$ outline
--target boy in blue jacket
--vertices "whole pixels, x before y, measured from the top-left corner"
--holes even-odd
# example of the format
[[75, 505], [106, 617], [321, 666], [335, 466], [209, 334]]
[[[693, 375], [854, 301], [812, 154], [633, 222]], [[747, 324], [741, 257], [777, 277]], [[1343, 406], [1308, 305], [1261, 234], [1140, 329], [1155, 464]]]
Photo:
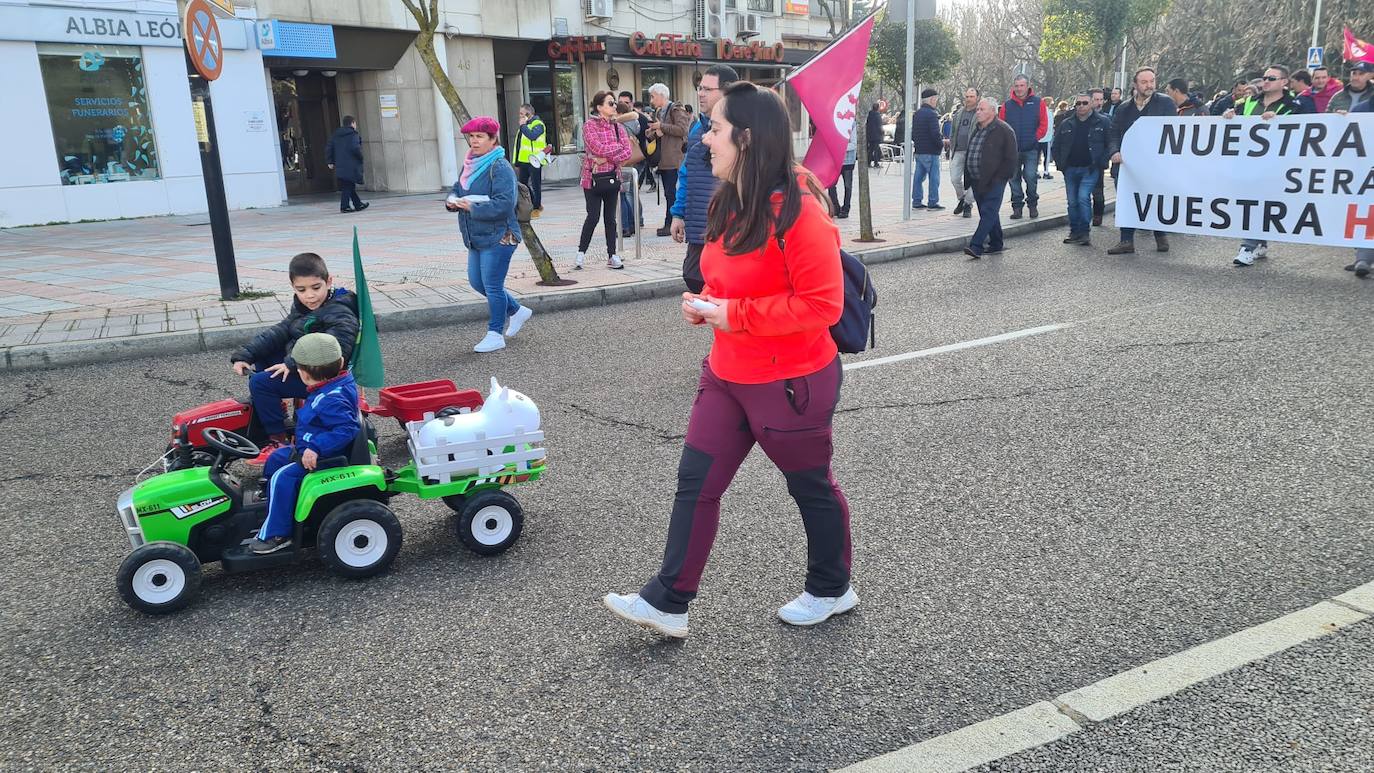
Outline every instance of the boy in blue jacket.
[[338, 339], [327, 333], [310, 333], [297, 340], [292, 352], [297, 372], [308, 390], [304, 404], [297, 412], [294, 446], [278, 447], [267, 459], [262, 475], [268, 480], [267, 493], [268, 515], [256, 538], [250, 542], [251, 552], [258, 554], [268, 554], [290, 546], [297, 499], [302, 480], [308, 472], [315, 470], [320, 459], [345, 454], [359, 432], [357, 387], [351, 374], [344, 369], [344, 360]]

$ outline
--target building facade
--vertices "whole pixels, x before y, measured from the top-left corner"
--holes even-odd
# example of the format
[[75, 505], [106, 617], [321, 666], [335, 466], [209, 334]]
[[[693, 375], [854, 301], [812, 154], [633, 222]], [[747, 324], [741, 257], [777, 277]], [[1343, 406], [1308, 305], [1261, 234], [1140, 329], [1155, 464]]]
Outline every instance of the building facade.
[[[196, 122], [176, 5], [172, 0], [47, 0], [42, 6], [23, 0], [0, 0], [0, 64], [11, 77], [6, 96], [24, 119], [0, 122], [0, 140], [13, 156], [0, 184], [0, 226], [203, 212], [206, 208]], [[260, 0], [219, 21], [224, 47], [223, 76], [209, 85], [229, 207], [233, 209], [271, 206], [337, 189], [324, 157], [324, 145], [344, 115], [356, 116], [364, 144], [366, 190], [432, 193], [453, 183], [467, 147], [414, 42], [418, 26], [399, 0]], [[733, 65], [749, 80], [770, 85], [832, 39], [820, 0], [806, 4], [773, 0], [441, 0], [442, 21], [434, 40], [438, 60], [472, 114], [498, 116], [507, 148], [520, 104], [530, 102], [548, 125], [555, 158], [546, 180], [575, 179], [581, 160], [580, 137], [590, 98], [597, 90], [629, 91], [647, 103], [649, 85], [663, 81], [677, 101], [696, 107], [695, 87], [703, 70], [719, 61]], [[792, 99], [798, 144], [805, 144], [806, 117]]]

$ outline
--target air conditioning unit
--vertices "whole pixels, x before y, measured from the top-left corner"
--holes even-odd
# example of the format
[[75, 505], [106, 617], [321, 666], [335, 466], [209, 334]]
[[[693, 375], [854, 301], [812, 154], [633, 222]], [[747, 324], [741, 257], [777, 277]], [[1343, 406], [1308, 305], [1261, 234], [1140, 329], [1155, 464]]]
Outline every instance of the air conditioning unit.
[[761, 29], [761, 22], [760, 15], [756, 13], [740, 13], [737, 18], [737, 35], [745, 35], [749, 36], [758, 35]]
[[614, 0], [586, 0], [586, 14], [588, 17], [603, 18], [609, 18], [613, 16], [614, 10]]
[[725, 0], [697, 0], [697, 9], [695, 29], [695, 37], [699, 40], [727, 38], [725, 27], [725, 13], [724, 8]]

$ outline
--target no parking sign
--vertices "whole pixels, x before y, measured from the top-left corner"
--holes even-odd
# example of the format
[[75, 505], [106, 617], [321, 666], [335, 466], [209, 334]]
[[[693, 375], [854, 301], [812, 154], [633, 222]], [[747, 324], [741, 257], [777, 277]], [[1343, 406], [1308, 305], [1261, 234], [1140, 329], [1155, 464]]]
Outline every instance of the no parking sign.
[[222, 71], [224, 55], [221, 34], [211, 4], [205, 0], [192, 0], [187, 4], [183, 25], [186, 44], [193, 67], [204, 78], [209, 81], [217, 79]]

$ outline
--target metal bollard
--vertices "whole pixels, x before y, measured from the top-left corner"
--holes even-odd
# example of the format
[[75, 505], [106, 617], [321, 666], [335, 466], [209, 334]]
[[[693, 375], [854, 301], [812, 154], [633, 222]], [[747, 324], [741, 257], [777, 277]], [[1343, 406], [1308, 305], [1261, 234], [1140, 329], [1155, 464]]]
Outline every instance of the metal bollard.
[[[639, 178], [637, 169], [633, 167], [622, 167], [622, 187], [626, 184], [625, 176], [628, 172], [630, 188], [632, 192], [632, 218], [635, 225], [635, 245], [636, 251], [635, 258], [640, 259], [642, 250], [642, 234], [643, 228], [637, 225], [641, 220], [640, 203], [638, 192], [638, 182]], [[619, 200], [616, 201], [616, 210], [617, 254], [623, 254], [623, 235], [624, 225], [621, 221], [621, 209]]]

